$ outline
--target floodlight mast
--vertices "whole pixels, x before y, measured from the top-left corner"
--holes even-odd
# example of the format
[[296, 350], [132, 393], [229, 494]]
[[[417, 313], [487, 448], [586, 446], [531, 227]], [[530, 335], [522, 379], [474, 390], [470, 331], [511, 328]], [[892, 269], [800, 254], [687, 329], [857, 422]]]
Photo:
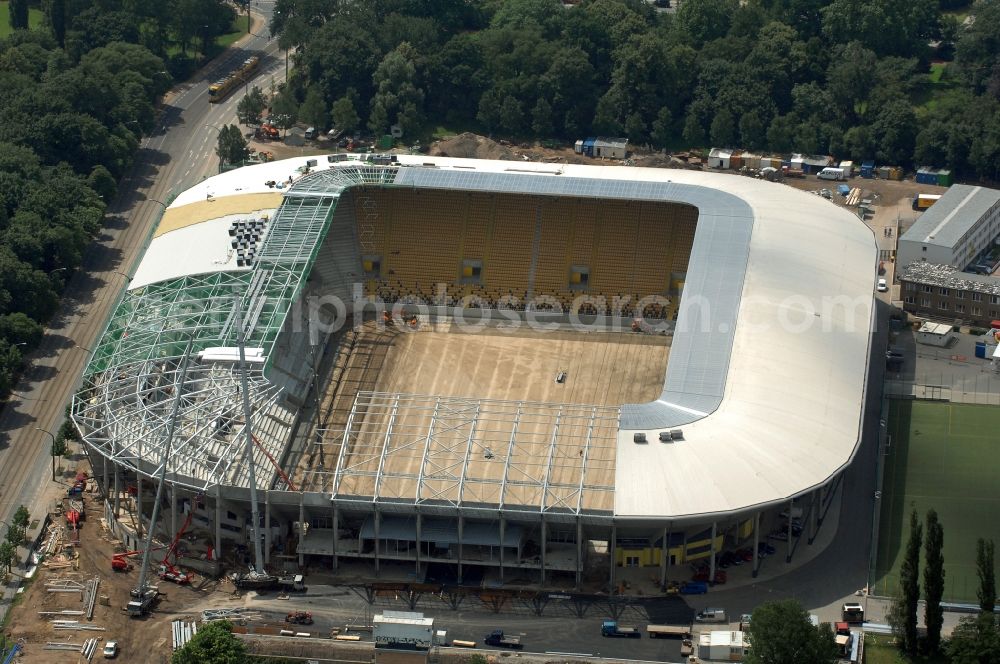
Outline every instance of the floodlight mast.
[[[140, 568], [138, 584], [133, 594], [142, 605], [141, 612], [145, 613], [147, 607], [146, 598], [148, 586], [147, 577], [149, 561], [153, 547], [153, 539], [160, 509], [162, 492], [165, 482], [165, 477], [177, 421], [177, 417], [185, 383], [191, 348], [191, 341], [189, 340], [182, 359], [180, 376], [175, 386], [176, 393], [169, 420], [164, 449], [161, 459], [161, 466], [157, 483], [157, 488], [151, 520], [144, 547]], [[137, 517], [141, 520], [141, 514]]]
[[263, 575], [263, 555], [259, 527], [259, 512], [253, 452], [254, 448], [253, 436], [251, 428], [251, 407], [249, 397], [246, 362], [245, 357], [245, 342], [242, 315], [242, 298], [238, 295], [235, 299], [235, 321], [237, 329], [237, 339], [239, 363], [240, 385], [245, 424], [244, 431], [246, 444], [245, 453], [248, 466], [249, 484], [252, 515], [252, 530], [254, 545], [254, 570], [257, 575]]

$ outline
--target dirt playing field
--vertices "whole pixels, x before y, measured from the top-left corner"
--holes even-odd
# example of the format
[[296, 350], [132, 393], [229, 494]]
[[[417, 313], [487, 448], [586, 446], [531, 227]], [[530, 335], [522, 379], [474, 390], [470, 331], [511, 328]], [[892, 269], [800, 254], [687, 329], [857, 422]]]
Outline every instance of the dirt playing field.
[[[472, 333], [464, 333], [452, 324], [444, 323], [426, 331], [399, 334], [393, 339], [386, 361], [387, 371], [381, 372], [375, 391], [506, 400], [515, 400], [612, 406], [650, 401], [661, 394], [669, 347], [667, 337], [627, 333], [582, 333], [562, 330], [550, 332], [536, 331], [526, 328], [508, 330], [491, 327]], [[559, 383], [555, 379], [559, 372], [566, 372], [565, 382]]]
[[[365, 380], [350, 380], [351, 395], [342, 395], [343, 408], [349, 400], [352, 408], [336, 417], [348, 431], [339, 493], [365, 496], [374, 494], [405, 500], [431, 495], [441, 500], [460, 500], [491, 504], [550, 505], [565, 502], [592, 509], [611, 509], [617, 440], [618, 407], [624, 403], [647, 402], [660, 395], [670, 342], [667, 337], [632, 333], [552, 331], [490, 327], [475, 332], [462, 330], [452, 322], [432, 325], [425, 323], [412, 332], [368, 324], [356, 334], [342, 376], [367, 376]], [[337, 445], [344, 439], [335, 428], [331, 443]]]

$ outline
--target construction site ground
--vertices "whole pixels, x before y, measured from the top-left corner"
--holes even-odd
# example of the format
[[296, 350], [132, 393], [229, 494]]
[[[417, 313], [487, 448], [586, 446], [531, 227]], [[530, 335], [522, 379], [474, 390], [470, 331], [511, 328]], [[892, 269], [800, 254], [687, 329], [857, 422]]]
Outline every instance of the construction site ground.
[[[123, 609], [138, 580], [139, 556], [130, 558], [134, 569], [118, 574], [111, 570], [112, 555], [123, 550], [102, 526], [103, 508], [91, 481], [82, 497], [88, 514], [79, 531], [79, 545], [69, 546], [70, 535], [68, 530], [62, 538], [62, 546], [38, 566], [30, 583], [26, 583], [4, 631], [14, 639], [23, 641], [23, 650], [18, 662], [76, 661], [71, 653], [43, 650], [47, 642], [82, 644], [88, 637], [101, 639], [95, 659], [99, 659], [105, 641], [118, 641], [121, 651], [118, 662], [169, 662], [171, 639], [170, 622], [184, 612], [190, 620], [194, 618], [186, 610], [193, 603], [219, 594], [231, 596], [232, 586], [221, 588], [219, 582], [196, 575], [190, 588], [159, 580], [153, 573], [151, 581], [159, 585], [161, 592], [160, 600], [152, 615], [141, 619], [131, 619]], [[85, 611], [81, 593], [49, 592], [45, 584], [54, 580], [72, 580], [83, 583], [96, 576], [100, 577], [92, 621], [84, 615], [42, 615], [38, 612]], [[73, 620], [103, 629], [99, 631], [56, 630], [51, 622], [53, 618]], [[65, 524], [64, 516], [52, 510], [52, 523], [58, 525]], [[89, 464], [81, 458], [75, 472], [90, 472]], [[150, 561], [155, 573], [159, 558], [154, 555]]]
[[[631, 153], [627, 162], [605, 159], [595, 159], [575, 153], [571, 143], [561, 147], [546, 147], [536, 142], [516, 144], [504, 140], [496, 141], [470, 132], [434, 141], [426, 150], [430, 155], [469, 158], [519, 160], [537, 162], [612, 165], [616, 164], [660, 168], [684, 168], [680, 160], [659, 152], [637, 150]], [[894, 205], [903, 201], [907, 210], [915, 193], [942, 194], [948, 187], [918, 184], [911, 179], [901, 181], [855, 177], [846, 182], [850, 187], [862, 187], [862, 199], [877, 196], [876, 205]], [[346, 151], [336, 147], [336, 142], [322, 137], [314, 141], [306, 141], [295, 135], [290, 146], [281, 141], [249, 141], [252, 148], [271, 152], [276, 160], [298, 156], [327, 154]], [[844, 198], [836, 194], [836, 185], [842, 183], [819, 180], [814, 174], [801, 178], [786, 178], [783, 184], [807, 191], [818, 191], [824, 188], [833, 190], [832, 202], [842, 205]], [[732, 174], [736, 171], [712, 170], [712, 172]], [[404, 153], [409, 150], [396, 149], [391, 152]]]

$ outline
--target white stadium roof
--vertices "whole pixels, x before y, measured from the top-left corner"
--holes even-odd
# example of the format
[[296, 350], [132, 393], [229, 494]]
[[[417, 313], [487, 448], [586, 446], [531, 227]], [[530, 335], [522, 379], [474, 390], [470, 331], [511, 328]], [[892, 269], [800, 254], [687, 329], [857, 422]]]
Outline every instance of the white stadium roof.
[[[615, 466], [614, 517], [625, 520], [688, 520], [739, 513], [784, 501], [822, 485], [852, 461], [860, 439], [873, 322], [876, 249], [873, 233], [854, 215], [824, 199], [782, 185], [734, 175], [615, 166], [543, 164], [400, 155], [395, 183], [417, 186], [556, 195], [670, 201], [695, 205], [700, 213], [661, 399], [622, 408]], [[325, 175], [360, 162], [328, 163], [326, 157], [303, 157], [254, 166], [212, 177], [182, 194], [172, 203], [129, 288], [139, 300], [151, 298], [149, 287], [179, 279], [199, 280], [198, 288], [261, 290], [254, 268], [236, 268], [228, 246], [228, 197], [268, 194], [251, 206], [259, 216], [272, 216], [282, 199], [265, 182], [292, 180], [303, 196], [322, 188]], [[89, 376], [125, 362], [129, 329], [123, 321], [124, 332], [96, 352], [88, 371]], [[285, 309], [268, 307], [272, 330], [247, 340], [268, 356]], [[232, 347], [232, 324], [223, 331], [202, 345]], [[683, 427], [683, 440], [661, 444], [659, 431]], [[284, 298], [296, 292], [294, 274], [273, 288]], [[284, 248], [265, 240], [263, 253], [285, 259]], [[318, 159], [318, 174], [303, 177], [299, 169], [310, 159]], [[208, 483], [242, 475], [237, 469], [204, 480]], [[205, 286], [201, 275], [227, 274]], [[636, 433], [646, 433], [647, 444], [633, 442]], [[146, 352], [155, 354], [139, 345], [127, 352]], [[194, 219], [181, 218], [201, 206]]]

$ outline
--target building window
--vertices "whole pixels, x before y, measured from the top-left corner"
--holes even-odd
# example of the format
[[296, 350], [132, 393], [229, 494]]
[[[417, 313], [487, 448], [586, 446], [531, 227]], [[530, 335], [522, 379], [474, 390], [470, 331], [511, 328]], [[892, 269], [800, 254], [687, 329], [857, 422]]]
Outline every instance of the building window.
[[905, 282], [904, 287], [905, 290], [910, 291], [916, 290], [916, 284], [915, 284], [911, 282]]
[[921, 288], [922, 292], [928, 293], [932, 293], [934, 289], [930, 286], [926, 285], [922, 285]]
[[990, 300], [990, 304], [1000, 304], [1000, 296], [996, 295], [991, 295]]
[[921, 298], [921, 306], [924, 307], [928, 308], [932, 306], [931, 301], [929, 298]]
[[972, 308], [971, 306], [971, 315], [976, 316], [981, 316], [982, 312], [981, 308], [977, 306], [973, 306]]
[[965, 297], [965, 291], [959, 290], [958, 289], [955, 293], [954, 297], [957, 299], [964, 299]]
[[939, 293], [942, 296], [948, 296], [949, 294], [949, 289], [947, 288], [940, 288]]
[[982, 293], [977, 292], [973, 292], [972, 291], [971, 296], [972, 301], [977, 302], [981, 302], [982, 300]]
[[956, 313], [964, 313], [965, 311], [965, 306], [962, 304], [957, 304], [956, 303], [955, 308]]
[[915, 298], [912, 296], [907, 296], [904, 298], [904, 302], [911, 305], [915, 304]]
[[947, 311], [949, 308], [948, 302], [943, 300], [941, 300], [938, 305], [938, 309], [943, 311]]

